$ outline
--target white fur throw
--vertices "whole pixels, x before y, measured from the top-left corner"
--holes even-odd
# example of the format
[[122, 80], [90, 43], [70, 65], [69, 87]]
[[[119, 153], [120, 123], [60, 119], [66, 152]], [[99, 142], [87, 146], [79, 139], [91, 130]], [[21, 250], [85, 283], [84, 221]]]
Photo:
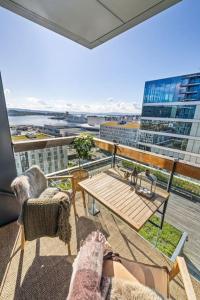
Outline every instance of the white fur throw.
[[148, 287], [143, 285], [139, 283], [134, 283], [127, 281], [119, 279], [113, 278], [111, 282], [111, 287], [109, 292], [106, 298], [106, 300], [163, 300], [164, 298], [160, 296], [153, 290]]
[[30, 198], [38, 198], [41, 193], [47, 188], [47, 180], [45, 176], [41, 170], [38, 166], [35, 165], [26, 171], [24, 175], [19, 176], [15, 178], [11, 185], [11, 187], [21, 205], [21, 212], [19, 217], [18, 220], [19, 223], [22, 223], [22, 208], [25, 201]]

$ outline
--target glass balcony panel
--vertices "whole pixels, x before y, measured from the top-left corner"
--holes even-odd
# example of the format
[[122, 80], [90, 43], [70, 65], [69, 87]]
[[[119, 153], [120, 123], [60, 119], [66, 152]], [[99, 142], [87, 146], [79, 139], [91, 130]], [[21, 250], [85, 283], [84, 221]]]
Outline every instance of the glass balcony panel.
[[151, 131], [168, 133], [184, 135], [190, 135], [191, 128], [192, 126], [192, 122], [175, 122], [171, 121], [151, 120], [141, 120], [141, 127], [139, 127], [143, 130], [146, 130]]

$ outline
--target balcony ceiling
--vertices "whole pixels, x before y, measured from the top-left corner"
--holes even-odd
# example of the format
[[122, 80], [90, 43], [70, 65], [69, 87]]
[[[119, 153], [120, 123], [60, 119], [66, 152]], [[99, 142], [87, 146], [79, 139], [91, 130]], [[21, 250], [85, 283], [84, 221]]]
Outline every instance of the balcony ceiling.
[[0, 0], [0, 4], [4, 7], [34, 22], [60, 34], [76, 42], [89, 48], [93, 48], [140, 23], [154, 15], [162, 11], [181, 0], [55, 0], [14, 0]]

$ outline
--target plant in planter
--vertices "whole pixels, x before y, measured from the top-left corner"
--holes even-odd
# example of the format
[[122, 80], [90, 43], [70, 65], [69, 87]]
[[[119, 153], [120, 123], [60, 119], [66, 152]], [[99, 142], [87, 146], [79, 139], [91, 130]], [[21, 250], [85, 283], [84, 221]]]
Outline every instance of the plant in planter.
[[91, 156], [91, 148], [95, 146], [93, 136], [92, 136], [88, 134], [85, 133], [81, 134], [77, 137], [74, 140], [73, 144], [74, 148], [76, 151], [78, 156], [79, 162], [79, 169], [81, 164], [81, 159], [89, 159]]

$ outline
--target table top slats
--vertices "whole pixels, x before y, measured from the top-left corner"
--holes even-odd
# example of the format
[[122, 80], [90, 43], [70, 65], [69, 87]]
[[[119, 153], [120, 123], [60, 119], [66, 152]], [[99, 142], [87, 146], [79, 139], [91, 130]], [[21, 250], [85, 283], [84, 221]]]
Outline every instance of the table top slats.
[[96, 199], [102, 204], [104, 205], [119, 217], [133, 228], [138, 231], [149, 219], [168, 198], [169, 194], [160, 188], [156, 188], [156, 195], [150, 200], [135, 193], [134, 187], [133, 187], [125, 180], [120, 177], [118, 172], [113, 169], [104, 172], [82, 181], [79, 184], [83, 190]]
[[132, 196], [126, 199], [126, 201], [119, 206], [119, 210], [120, 209], [122, 213], [125, 213], [131, 209], [129, 208], [133, 208], [138, 205], [138, 203], [136, 195], [135, 195], [133, 196]]
[[119, 203], [117, 202], [123, 203], [124, 203], [124, 202], [130, 195], [130, 191], [126, 191], [128, 190], [125, 188], [123, 189], [121, 189], [116, 195], [114, 199], [110, 200], [112, 204]]
[[108, 195], [115, 194], [115, 195], [119, 192], [127, 188], [122, 184], [117, 184], [117, 185], [113, 182], [109, 183], [108, 185], [104, 186], [104, 187], [103, 191], [102, 188], [100, 191], [97, 187], [97, 190], [95, 186], [94, 189], [94, 190], [99, 191], [97, 192], [101, 193], [101, 195]]

